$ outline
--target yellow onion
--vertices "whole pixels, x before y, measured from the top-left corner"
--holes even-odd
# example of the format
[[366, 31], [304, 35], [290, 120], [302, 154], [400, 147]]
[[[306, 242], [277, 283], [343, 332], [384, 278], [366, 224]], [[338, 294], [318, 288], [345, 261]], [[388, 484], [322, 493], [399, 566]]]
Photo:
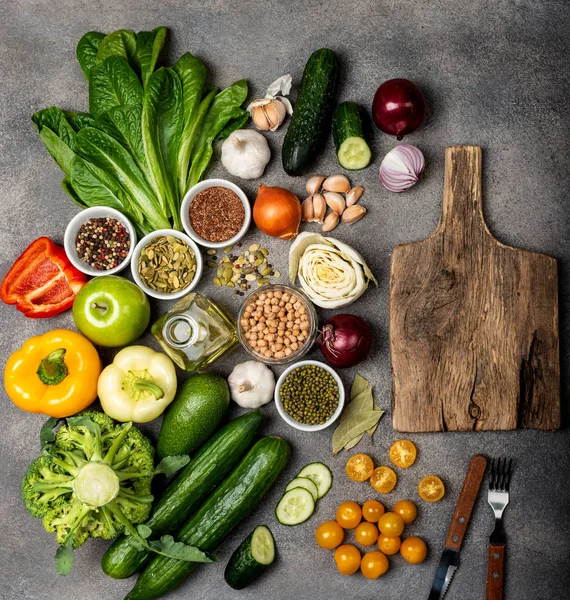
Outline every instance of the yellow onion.
[[253, 219], [258, 228], [264, 233], [270, 236], [286, 240], [292, 239], [297, 235], [301, 219], [301, 205], [298, 199], [293, 193], [286, 189], [278, 187], [268, 187], [260, 184], [253, 209]]

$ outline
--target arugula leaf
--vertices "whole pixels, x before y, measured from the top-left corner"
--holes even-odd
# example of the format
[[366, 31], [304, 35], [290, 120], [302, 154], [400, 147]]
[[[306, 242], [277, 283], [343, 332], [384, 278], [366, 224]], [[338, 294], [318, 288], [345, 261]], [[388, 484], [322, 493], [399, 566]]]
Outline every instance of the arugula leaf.
[[64, 545], [60, 545], [56, 551], [55, 557], [56, 567], [57, 573], [64, 576], [69, 574], [73, 565], [74, 559], [74, 550], [72, 546], [71, 537], [69, 542]]
[[108, 56], [103, 63], [95, 65], [90, 71], [89, 88], [89, 105], [90, 113], [96, 118], [115, 106], [141, 104], [143, 92], [141, 84], [136, 74], [125, 59], [119, 56]]
[[136, 40], [135, 35], [131, 30], [121, 29], [113, 32], [107, 35], [100, 41], [96, 57], [96, 64], [102, 64], [108, 57], [121, 57], [130, 63], [135, 56], [136, 48]]
[[139, 534], [141, 538], [145, 539], [149, 538], [152, 534], [152, 529], [148, 526], [144, 524], [140, 524], [136, 527], [138, 534]]
[[139, 71], [143, 86], [146, 86], [149, 78], [154, 71], [159, 56], [165, 42], [167, 30], [166, 27], [159, 26], [151, 31], [144, 31], [136, 33], [136, 47], [134, 59]]
[[59, 423], [63, 421], [63, 419], [56, 418], [50, 417], [42, 426], [40, 430], [40, 446], [42, 449], [48, 445], [54, 442], [56, 434], [55, 429]]
[[105, 34], [94, 31], [90, 31], [83, 35], [76, 47], [76, 57], [87, 81], [89, 80], [89, 75], [91, 68], [95, 65], [98, 49], [101, 42], [105, 37]]
[[148, 542], [151, 548], [160, 553], [174, 559], [183, 560], [189, 562], [208, 563], [218, 561], [217, 557], [204, 552], [193, 546], [187, 545], [181, 542], [176, 542], [171, 535], [164, 535], [157, 541]]
[[163, 458], [157, 466], [154, 471], [154, 475], [163, 474], [167, 477], [171, 476], [191, 461], [189, 455], [176, 455], [174, 456], [170, 456]]
[[177, 160], [184, 119], [182, 96], [182, 88], [179, 77], [172, 68], [161, 68], [151, 75], [145, 88], [144, 93], [142, 116], [142, 136], [151, 184], [158, 198], [163, 211], [173, 219], [175, 227], [181, 229], [181, 222], [179, 212], [177, 170]]

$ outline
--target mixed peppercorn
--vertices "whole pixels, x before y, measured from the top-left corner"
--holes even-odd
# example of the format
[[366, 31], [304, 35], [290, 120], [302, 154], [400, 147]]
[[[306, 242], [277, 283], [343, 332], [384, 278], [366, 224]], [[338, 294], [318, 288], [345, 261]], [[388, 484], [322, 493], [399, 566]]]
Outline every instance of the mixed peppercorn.
[[107, 271], [120, 265], [128, 255], [131, 243], [129, 232], [119, 220], [109, 217], [91, 218], [80, 227], [75, 240], [75, 246], [79, 258], [96, 270]]

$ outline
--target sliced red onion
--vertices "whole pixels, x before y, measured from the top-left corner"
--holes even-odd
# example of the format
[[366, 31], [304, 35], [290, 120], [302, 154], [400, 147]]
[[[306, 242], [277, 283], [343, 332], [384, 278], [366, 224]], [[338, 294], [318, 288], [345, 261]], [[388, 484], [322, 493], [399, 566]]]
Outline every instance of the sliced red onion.
[[384, 158], [380, 167], [380, 181], [390, 192], [404, 192], [415, 184], [424, 170], [425, 166], [425, 161], [423, 153], [416, 146], [405, 144], [400, 144], [391, 150]]

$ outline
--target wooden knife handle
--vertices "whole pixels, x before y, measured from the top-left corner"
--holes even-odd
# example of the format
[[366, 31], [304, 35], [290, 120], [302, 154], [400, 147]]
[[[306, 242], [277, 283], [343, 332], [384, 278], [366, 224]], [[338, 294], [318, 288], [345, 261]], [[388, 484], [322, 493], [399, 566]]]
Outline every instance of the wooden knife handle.
[[486, 590], [486, 600], [502, 600], [503, 596], [504, 566], [505, 544], [489, 544], [488, 566], [488, 570]]
[[470, 464], [449, 530], [445, 545], [447, 547], [459, 551], [461, 547], [475, 502], [484, 476], [487, 464], [487, 459], [481, 455], [476, 455], [472, 457]]

